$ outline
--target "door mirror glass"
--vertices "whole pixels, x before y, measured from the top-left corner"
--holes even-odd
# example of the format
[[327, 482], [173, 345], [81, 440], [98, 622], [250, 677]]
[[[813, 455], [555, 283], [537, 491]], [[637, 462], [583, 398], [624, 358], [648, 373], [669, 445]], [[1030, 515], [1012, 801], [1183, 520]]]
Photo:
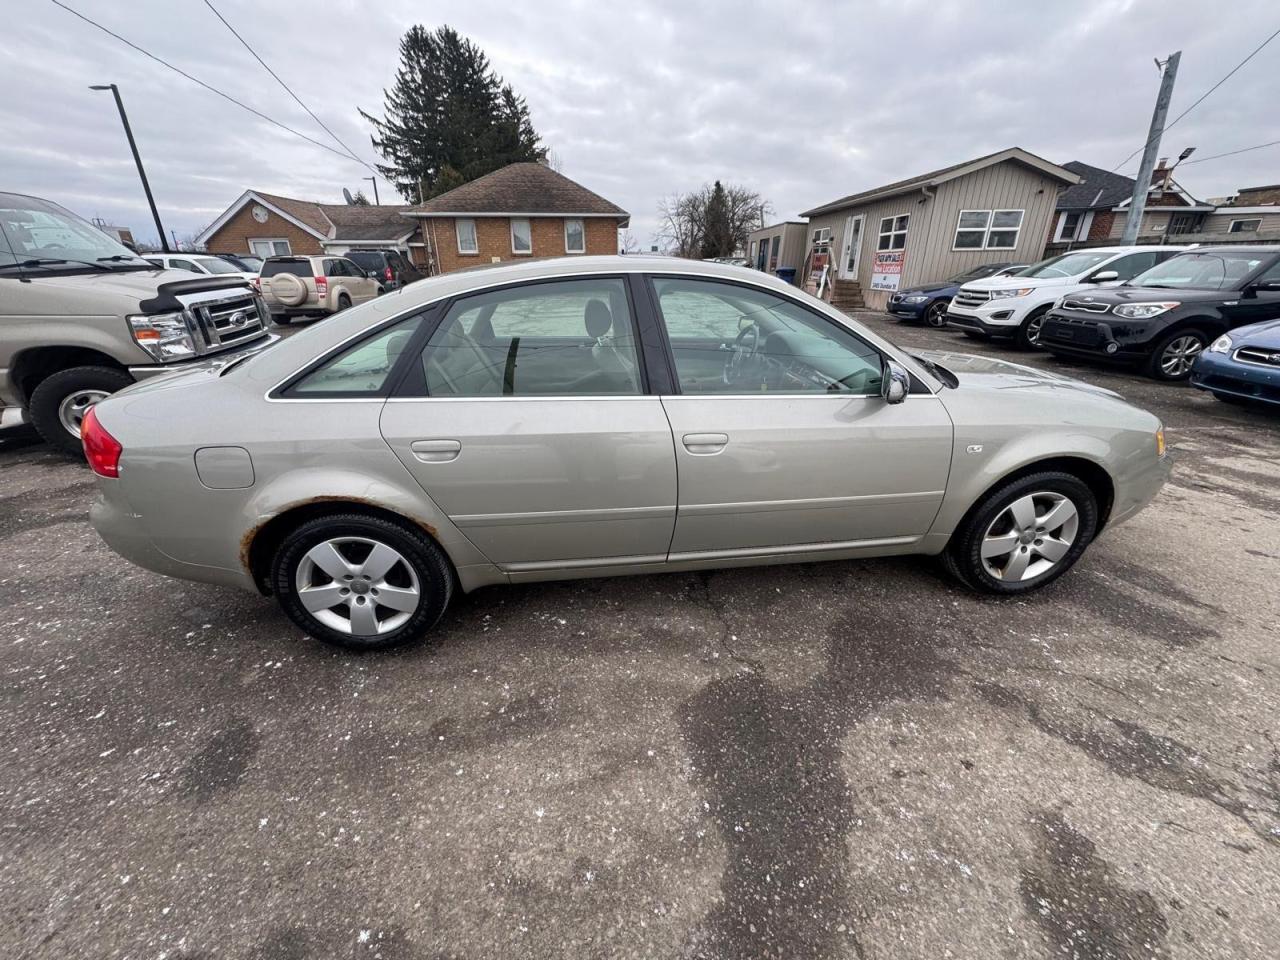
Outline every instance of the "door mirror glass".
[[892, 360], [885, 360], [881, 386], [881, 392], [885, 401], [890, 404], [898, 404], [904, 402], [909, 392], [911, 380], [907, 370]]
[[1119, 273], [1115, 270], [1103, 270], [1094, 274], [1088, 278], [1088, 282], [1099, 283], [1114, 281], [1119, 279]]

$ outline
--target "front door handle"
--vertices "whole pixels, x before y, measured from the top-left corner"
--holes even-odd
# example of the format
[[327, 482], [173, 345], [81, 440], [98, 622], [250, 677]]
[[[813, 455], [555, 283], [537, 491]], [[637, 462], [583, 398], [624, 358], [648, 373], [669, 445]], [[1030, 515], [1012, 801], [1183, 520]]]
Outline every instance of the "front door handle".
[[458, 440], [440, 439], [414, 441], [411, 445], [411, 450], [416, 459], [424, 463], [439, 463], [453, 461], [459, 456], [461, 449], [461, 444]]
[[697, 455], [713, 455], [722, 451], [729, 441], [728, 435], [723, 433], [699, 433], [684, 435], [682, 439], [684, 445], [690, 454]]

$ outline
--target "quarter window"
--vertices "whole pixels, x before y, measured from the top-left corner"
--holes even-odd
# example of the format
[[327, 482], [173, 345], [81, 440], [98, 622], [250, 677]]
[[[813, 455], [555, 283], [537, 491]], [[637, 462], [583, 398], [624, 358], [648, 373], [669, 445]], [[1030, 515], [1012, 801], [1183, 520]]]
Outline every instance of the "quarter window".
[[478, 246], [475, 221], [471, 219], [455, 219], [455, 226], [458, 249], [460, 254], [478, 254]]
[[905, 248], [909, 215], [900, 215], [902, 216], [883, 218], [880, 222], [879, 235], [877, 249], [882, 251], [887, 250], [900, 250]]
[[770, 292], [749, 287], [702, 280], [655, 278], [654, 286], [671, 346], [682, 393], [867, 394], [879, 392], [883, 362], [878, 352], [848, 330]]
[[375, 396], [380, 395], [386, 388], [391, 373], [422, 317], [414, 316], [391, 326], [330, 359], [303, 377], [286, 390], [286, 395], [313, 398]]
[[963, 210], [959, 212], [953, 250], [1010, 249], [1016, 247], [1024, 214], [1024, 210]]
[[532, 252], [532, 245], [530, 221], [527, 219], [513, 218], [510, 222], [512, 252], [518, 254], [528, 254]]
[[623, 279], [594, 278], [517, 286], [461, 299], [453, 304], [424, 349], [421, 364], [422, 381], [417, 387], [433, 397], [559, 396], [638, 394], [642, 392], [634, 325]]
[[565, 242], [566, 253], [585, 253], [585, 235], [583, 219], [566, 219], [564, 222]]
[[1254, 219], [1248, 219], [1232, 220], [1229, 225], [1228, 233], [1257, 232], [1260, 226], [1261, 220], [1259, 217]]

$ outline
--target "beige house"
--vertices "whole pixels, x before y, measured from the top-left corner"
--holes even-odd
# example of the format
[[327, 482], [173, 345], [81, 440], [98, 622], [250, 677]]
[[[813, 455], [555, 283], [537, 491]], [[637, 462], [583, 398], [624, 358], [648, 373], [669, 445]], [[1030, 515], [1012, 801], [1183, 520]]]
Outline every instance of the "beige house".
[[748, 236], [748, 261], [750, 266], [772, 274], [779, 269], [792, 269], [800, 272], [807, 253], [808, 230], [807, 223], [800, 221], [785, 221], [753, 231]]
[[1077, 174], [1022, 149], [1015, 147], [823, 204], [801, 214], [809, 219], [808, 265], [830, 256], [833, 302], [842, 306], [883, 309], [893, 292], [916, 284], [945, 279], [986, 263], [1000, 261], [1033, 262], [1041, 258], [1061, 186], [1079, 183]]

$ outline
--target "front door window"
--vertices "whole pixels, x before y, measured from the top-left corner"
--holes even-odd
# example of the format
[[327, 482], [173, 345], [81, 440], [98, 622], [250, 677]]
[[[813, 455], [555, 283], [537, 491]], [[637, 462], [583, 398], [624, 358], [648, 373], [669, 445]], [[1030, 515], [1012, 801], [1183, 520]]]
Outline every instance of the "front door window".
[[841, 274], [844, 279], [856, 280], [858, 271], [862, 241], [862, 235], [864, 220], [864, 216], [850, 216], [846, 225], [843, 257]]

